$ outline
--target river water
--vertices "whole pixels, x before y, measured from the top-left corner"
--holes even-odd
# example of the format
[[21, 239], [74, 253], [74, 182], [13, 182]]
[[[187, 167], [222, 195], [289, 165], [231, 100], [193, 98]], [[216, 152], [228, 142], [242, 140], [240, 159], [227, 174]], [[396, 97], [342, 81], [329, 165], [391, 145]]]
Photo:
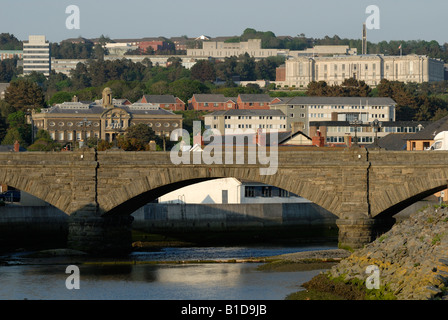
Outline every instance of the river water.
[[[301, 290], [301, 284], [309, 280], [323, 270], [285, 272], [256, 270], [260, 263], [190, 263], [186, 264], [162, 263], [164, 261], [239, 259], [253, 257], [263, 257], [310, 250], [320, 250], [335, 249], [337, 246], [265, 247], [211, 247], [167, 248], [153, 252], [135, 252], [128, 257], [127, 261], [135, 261], [139, 263], [112, 264], [108, 263], [96, 264], [82, 264], [74, 260], [62, 262], [54, 262], [50, 259], [30, 260], [24, 257], [24, 253], [10, 255], [1, 258], [9, 264], [0, 266], [0, 300], [7, 300], [136, 300], [283, 300], [288, 294]], [[66, 280], [73, 275], [65, 271], [69, 264], [79, 267], [79, 289], [67, 289]], [[152, 261], [157, 263], [142, 264], [141, 261]]]

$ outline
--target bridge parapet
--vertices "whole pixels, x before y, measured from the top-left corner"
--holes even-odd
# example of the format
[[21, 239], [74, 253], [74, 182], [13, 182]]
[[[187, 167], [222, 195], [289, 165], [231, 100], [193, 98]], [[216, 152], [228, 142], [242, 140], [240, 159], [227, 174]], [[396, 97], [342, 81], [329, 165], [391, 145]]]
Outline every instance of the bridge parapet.
[[[319, 149], [312, 151], [282, 151], [278, 153], [277, 169], [274, 174], [263, 174], [259, 169], [269, 167], [269, 163], [261, 161], [259, 156], [253, 158], [247, 153], [242, 164], [236, 161], [237, 157], [234, 153], [232, 164], [225, 161], [231, 158], [224, 153], [217, 153], [213, 155], [217, 162], [211, 163], [201, 161], [195, 162], [194, 153], [188, 154], [188, 164], [173, 164], [170, 152], [126, 152], [119, 150], [111, 150], [100, 152], [86, 148], [71, 152], [42, 152], [0, 153], [0, 181], [41, 198], [65, 212], [80, 224], [100, 226], [122, 223], [121, 216], [127, 216], [149, 201], [165, 193], [189, 184], [211, 179], [228, 177], [259, 182], [279, 187], [301, 196], [323, 207], [340, 218], [340, 227], [350, 239], [355, 232], [378, 225], [379, 219], [387, 220], [404, 206], [425, 196], [445, 188], [448, 183], [448, 152], [404, 151], [397, 152], [356, 148], [327, 151]], [[100, 219], [110, 217], [107, 223]]]

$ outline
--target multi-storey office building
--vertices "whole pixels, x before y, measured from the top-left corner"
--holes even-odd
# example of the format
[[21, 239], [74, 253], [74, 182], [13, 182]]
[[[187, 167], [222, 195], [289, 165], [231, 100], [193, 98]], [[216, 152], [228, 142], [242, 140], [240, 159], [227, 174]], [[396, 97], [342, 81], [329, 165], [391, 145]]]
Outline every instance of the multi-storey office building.
[[378, 123], [372, 122], [368, 123], [368, 122], [357, 123], [346, 121], [310, 121], [310, 135], [315, 136], [318, 134], [323, 137], [326, 144], [333, 145], [349, 145], [350, 143], [354, 143], [356, 137], [357, 142], [364, 145], [374, 143], [376, 138], [380, 139], [385, 136], [396, 133], [416, 133], [424, 129], [428, 122], [408, 121], [378, 121]]
[[368, 54], [366, 55], [343, 55], [328, 57], [307, 57], [301, 56], [286, 60], [284, 68], [284, 75], [280, 72], [280, 78], [276, 85], [300, 88], [306, 88], [310, 82], [317, 81], [324, 81], [330, 85], [340, 85], [345, 79], [352, 78], [363, 81], [370, 86], [377, 86], [383, 78], [391, 81], [412, 82], [419, 83], [435, 81], [443, 81], [445, 70], [443, 61], [438, 59], [433, 59], [426, 56], [418, 55], [394, 56], [388, 56], [377, 54]]
[[23, 71], [24, 75], [29, 74], [34, 71], [42, 73], [46, 76], [49, 76], [51, 69], [50, 46], [49, 41], [46, 40], [45, 36], [41, 35], [30, 35], [28, 41], [24, 41], [23, 46]]
[[287, 124], [286, 116], [281, 110], [268, 110], [264, 109], [254, 110], [240, 110], [231, 109], [233, 110], [221, 111], [216, 111], [204, 116], [204, 124], [206, 129], [217, 129], [223, 134], [228, 130], [248, 130], [258, 131], [260, 128], [262, 132], [266, 133], [273, 129], [279, 131], [277, 132], [287, 131], [286, 123]]
[[315, 96], [311, 97], [301, 96], [290, 98], [281, 98], [280, 102], [275, 103], [270, 106], [271, 110], [281, 110], [287, 117], [287, 126], [288, 130], [297, 131], [301, 131], [308, 135], [312, 136], [310, 129], [310, 122], [315, 121], [349, 122], [357, 120], [367, 124], [376, 120], [384, 122], [391, 122], [395, 121], [395, 101], [389, 98], [375, 97], [319, 97]]

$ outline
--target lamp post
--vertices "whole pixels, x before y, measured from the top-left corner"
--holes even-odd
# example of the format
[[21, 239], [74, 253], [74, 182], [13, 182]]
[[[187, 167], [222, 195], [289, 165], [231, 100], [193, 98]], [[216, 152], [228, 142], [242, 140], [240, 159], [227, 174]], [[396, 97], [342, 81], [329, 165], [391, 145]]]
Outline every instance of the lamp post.
[[382, 125], [382, 121], [381, 123], [378, 119], [375, 119], [371, 124], [371, 125], [374, 129], [375, 134], [374, 143], [375, 148], [379, 148], [378, 139], [378, 133], [379, 129]]
[[360, 127], [361, 126], [363, 122], [361, 120], [357, 119], [356, 119], [352, 121], [351, 120], [350, 124], [355, 130], [354, 145], [358, 146], [358, 136], [357, 138], [358, 127]]

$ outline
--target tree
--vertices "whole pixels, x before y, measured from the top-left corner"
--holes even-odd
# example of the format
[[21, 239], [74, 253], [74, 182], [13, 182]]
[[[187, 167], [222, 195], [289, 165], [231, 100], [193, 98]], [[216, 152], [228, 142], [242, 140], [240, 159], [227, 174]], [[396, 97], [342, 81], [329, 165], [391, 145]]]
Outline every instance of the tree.
[[196, 80], [203, 81], [201, 82], [210, 81], [214, 81], [216, 78], [216, 73], [214, 65], [212, 62], [205, 60], [199, 60], [191, 69], [191, 77]]
[[73, 94], [65, 91], [62, 91], [55, 93], [49, 101], [49, 105], [53, 106], [53, 105], [71, 101], [73, 97]]
[[21, 41], [16, 38], [13, 34], [5, 33], [1, 33], [0, 36], [0, 50], [22, 50], [23, 46]]
[[26, 110], [30, 108], [39, 108], [45, 106], [45, 101], [42, 89], [37, 84], [26, 79], [18, 80], [11, 82], [5, 93], [5, 101], [18, 110]]
[[18, 141], [21, 146], [26, 146], [28, 145], [17, 128], [12, 128], [8, 129], [6, 134], [4, 138], [1, 143], [3, 145], [12, 145], [16, 142], [14, 141]]
[[[32, 137], [32, 132], [31, 125], [27, 124], [25, 112], [20, 110], [9, 114], [6, 121], [9, 127], [8, 131], [5, 137], [5, 140], [7, 136], [8, 137], [7, 142], [11, 142], [14, 143], [13, 138], [18, 140], [23, 145], [27, 145], [31, 143]], [[17, 138], [17, 133], [20, 137], [20, 139]], [[8, 134], [10, 135], [9, 138]], [[6, 143], [9, 144], [11, 143]]]
[[173, 82], [169, 84], [169, 92], [173, 95], [180, 98], [182, 101], [186, 101], [190, 98], [196, 93], [205, 93], [210, 90], [201, 82], [197, 80], [192, 80], [185, 78], [184, 79], [180, 79]]
[[126, 151], [140, 151], [149, 150], [149, 142], [152, 140], [156, 141], [156, 143], [160, 142], [160, 139], [148, 125], [141, 123], [134, 126], [128, 127], [125, 135], [122, 135], [117, 138], [119, 147]]
[[5, 59], [1, 61], [0, 62], [0, 82], [9, 82], [15, 78], [19, 75], [19, 67], [18, 69], [17, 64], [18, 58], [13, 58], [15, 59]]
[[40, 129], [37, 133], [35, 142], [26, 149], [29, 151], [56, 151], [61, 149], [61, 145], [57, 143], [52, 139], [51, 138], [48, 132], [42, 129]]

